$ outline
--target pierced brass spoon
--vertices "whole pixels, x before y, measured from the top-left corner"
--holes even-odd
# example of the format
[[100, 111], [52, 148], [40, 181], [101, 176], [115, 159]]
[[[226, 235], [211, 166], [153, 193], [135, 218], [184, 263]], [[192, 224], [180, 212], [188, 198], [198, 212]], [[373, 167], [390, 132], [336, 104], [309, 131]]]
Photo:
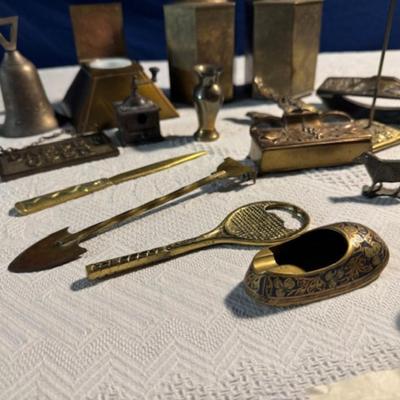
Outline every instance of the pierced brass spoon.
[[[240, 207], [228, 215], [221, 224], [211, 231], [194, 238], [174, 243], [167, 246], [112, 259], [92, 264], [86, 266], [87, 278], [92, 280], [140, 268], [171, 259], [184, 254], [207, 247], [222, 244], [230, 244], [254, 246], [268, 246], [282, 242], [300, 235], [307, 227], [309, 223], [309, 216], [304, 210], [292, 204], [273, 201], [265, 201], [250, 204]], [[284, 221], [272, 211], [279, 210], [287, 212], [300, 223], [300, 227], [296, 229], [287, 228]]]

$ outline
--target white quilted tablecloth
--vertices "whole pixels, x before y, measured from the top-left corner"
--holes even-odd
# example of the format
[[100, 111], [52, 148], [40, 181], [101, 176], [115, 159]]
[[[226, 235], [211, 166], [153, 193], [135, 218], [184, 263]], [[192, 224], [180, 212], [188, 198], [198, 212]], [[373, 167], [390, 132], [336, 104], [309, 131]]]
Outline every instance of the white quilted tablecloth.
[[[280, 400], [306, 399], [305, 390], [311, 386], [329, 383], [368, 371], [400, 367], [400, 203], [392, 199], [367, 200], [360, 196], [361, 186], [370, 182], [363, 166], [314, 170], [260, 178], [256, 185], [232, 192], [200, 191], [122, 227], [86, 242], [87, 252], [80, 260], [52, 270], [31, 274], [11, 274], [6, 267], [18, 253], [37, 240], [66, 226], [75, 231], [173, 190], [209, 174], [227, 155], [243, 160], [249, 152], [250, 140], [245, 113], [250, 110], [278, 112], [277, 107], [248, 100], [225, 105], [217, 124], [223, 136], [213, 144], [194, 143], [191, 139], [197, 123], [193, 108], [179, 108], [181, 118], [162, 122], [162, 132], [171, 139], [160, 144], [122, 149], [119, 157], [58, 170], [0, 184], [0, 244], [0, 398], [5, 399], [172, 400], [201, 399]], [[312, 227], [344, 220], [361, 222], [376, 230], [390, 246], [391, 258], [381, 277], [368, 287], [333, 299], [298, 308], [280, 309], [256, 306], [244, 293], [241, 282], [249, 263], [257, 250], [222, 247], [206, 250], [95, 285], [88, 285], [83, 267], [88, 263], [162, 245], [202, 233], [218, 224], [227, 213], [241, 205], [267, 199], [292, 202], [306, 209], [312, 217]], [[164, 172], [124, 184], [27, 217], [9, 217], [8, 212], [15, 202], [63, 187], [109, 175], [170, 157], [203, 149], [209, 151], [210, 155]], [[376, 73], [379, 53], [322, 54], [319, 59], [317, 86], [328, 76], [370, 76]], [[60, 100], [77, 70], [76, 66], [40, 71], [51, 100]], [[400, 52], [389, 52], [384, 70], [387, 75], [399, 75]], [[0, 145], [19, 147], [36, 139], [28, 138], [18, 140], [0, 139]], [[384, 158], [400, 158], [399, 147], [380, 153]], [[168, 85], [166, 63], [161, 63], [160, 81], [163, 87]], [[241, 83], [242, 60], [238, 60], [237, 79]], [[308, 101], [319, 103], [317, 96]]]

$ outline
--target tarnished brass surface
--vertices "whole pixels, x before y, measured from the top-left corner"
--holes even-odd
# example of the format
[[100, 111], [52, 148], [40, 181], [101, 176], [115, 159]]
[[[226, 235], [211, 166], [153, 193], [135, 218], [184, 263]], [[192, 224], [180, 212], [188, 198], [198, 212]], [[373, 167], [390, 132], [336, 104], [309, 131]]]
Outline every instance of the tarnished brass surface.
[[[248, 113], [254, 119], [250, 131], [252, 142], [249, 156], [258, 163], [260, 172], [286, 171], [307, 168], [322, 167], [352, 163], [357, 156], [372, 149], [371, 136], [370, 132], [357, 124], [345, 113], [338, 111], [321, 112], [299, 100], [276, 96], [273, 91], [268, 91], [284, 111], [282, 118], [266, 114], [254, 113]], [[262, 82], [259, 78], [256, 82], [259, 92], [264, 96], [267, 90]]]
[[109, 178], [101, 178], [94, 181], [76, 185], [30, 199], [15, 203], [15, 210], [21, 215], [26, 215], [40, 211], [90, 194], [104, 189], [110, 186], [119, 184], [131, 180], [146, 176], [178, 165], [182, 163], [190, 161], [207, 154], [204, 150], [197, 152], [169, 159], [119, 174]]
[[244, 281], [246, 292], [259, 303], [274, 306], [285, 306], [306, 304], [330, 298], [363, 287], [377, 279], [389, 260], [389, 251], [383, 240], [372, 230], [358, 223], [342, 222], [319, 228], [302, 234], [296, 238], [261, 251], [254, 258], [246, 274]]
[[[322, 85], [318, 88], [317, 93], [328, 107], [344, 111], [356, 118], [368, 118], [371, 112], [371, 107], [347, 96], [372, 97], [374, 96], [378, 79], [377, 76], [367, 78], [347, 77], [335, 77], [327, 78]], [[394, 77], [383, 76], [379, 79], [379, 83], [376, 97], [389, 99], [400, 100], [400, 80]], [[400, 107], [387, 107], [377, 106], [374, 115], [374, 119], [381, 122], [391, 124], [400, 124]]]
[[[296, 206], [282, 202], [266, 201], [251, 204], [241, 207], [229, 214], [221, 224], [211, 231], [197, 237], [154, 249], [88, 265], [86, 269], [88, 279], [92, 280], [148, 266], [207, 247], [222, 244], [228, 244], [258, 246], [266, 246], [278, 243], [295, 237], [305, 230], [309, 223], [309, 217], [304, 210]], [[272, 212], [276, 210], [286, 210], [291, 216], [299, 221], [301, 225], [298, 229], [288, 229], [282, 219]]]
[[[319, 48], [322, 7], [322, 0], [254, 0], [253, 5], [252, 21], [248, 21], [252, 27], [252, 38], [250, 46], [252, 50], [247, 57], [247, 75], [261, 78], [267, 87], [271, 88], [283, 96], [301, 96], [312, 92], [314, 87], [316, 65]], [[253, 86], [253, 96], [258, 97], [257, 89]]]
[[96, 4], [89, 4], [71, 5], [69, 9], [73, 28], [74, 40], [78, 59], [80, 63], [88, 62], [96, 58], [115, 57], [125, 57], [127, 53], [123, 29], [123, 18], [122, 3], [114, 3]]
[[50, 143], [33, 145], [20, 149], [14, 149], [4, 150], [0, 156], [0, 176], [3, 181], [6, 181], [34, 174], [87, 162], [119, 155], [118, 150], [104, 133], [94, 133], [96, 134], [80, 135], [72, 138]]
[[58, 124], [52, 107], [46, 95], [36, 68], [31, 62], [21, 55], [16, 46], [17, 38], [18, 17], [0, 18], [0, 26], [11, 25], [10, 32], [10, 38], [8, 41], [0, 32], [0, 44], [5, 50], [4, 57], [0, 66], [0, 83], [5, 109], [5, 119], [4, 123], [0, 128], [0, 136], [13, 137], [23, 137], [43, 133], [57, 128]]
[[205, 185], [221, 180], [230, 180], [239, 181], [239, 183], [251, 180], [255, 181], [256, 175], [256, 171], [252, 168], [230, 158], [226, 158], [223, 163], [219, 165], [216, 171], [210, 175], [193, 183], [132, 209], [110, 218], [72, 234], [68, 232], [68, 228], [63, 229], [46, 237], [30, 247], [20, 254], [8, 267], [11, 272], [30, 272], [53, 268], [78, 258], [80, 254], [87, 251], [78, 244], [107, 231], [125, 222], [141, 215], [151, 210], [175, 199], [191, 192]]
[[224, 100], [220, 85], [219, 84], [219, 77], [222, 72], [222, 68], [214, 65], [207, 64], [195, 65], [195, 70], [199, 77], [199, 84], [194, 88], [193, 98], [194, 104], [197, 114], [199, 125], [199, 127], [194, 135], [196, 141], [214, 141], [219, 138], [219, 134], [215, 126], [217, 115], [222, 105]]
[[196, 64], [215, 64], [224, 68], [221, 77], [221, 85], [225, 100], [233, 99], [233, 78], [235, 7], [234, 2], [224, 1], [204, 1], [200, 2], [179, 2], [175, 4], [164, 5], [164, 13], [169, 66], [171, 93], [172, 100], [192, 103], [193, 90], [197, 82], [193, 69]]

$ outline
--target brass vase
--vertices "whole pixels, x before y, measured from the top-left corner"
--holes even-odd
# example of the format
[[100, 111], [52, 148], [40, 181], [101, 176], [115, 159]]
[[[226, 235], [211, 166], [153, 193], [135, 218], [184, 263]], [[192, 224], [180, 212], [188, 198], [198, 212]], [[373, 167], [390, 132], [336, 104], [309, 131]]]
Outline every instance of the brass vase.
[[198, 76], [200, 82], [194, 87], [193, 98], [194, 104], [197, 114], [199, 123], [199, 127], [194, 136], [196, 141], [214, 141], [219, 138], [219, 134], [215, 127], [216, 117], [223, 103], [224, 97], [219, 82], [219, 78], [222, 72], [222, 68], [211, 64], [199, 64], [201, 65], [196, 65], [194, 69]]

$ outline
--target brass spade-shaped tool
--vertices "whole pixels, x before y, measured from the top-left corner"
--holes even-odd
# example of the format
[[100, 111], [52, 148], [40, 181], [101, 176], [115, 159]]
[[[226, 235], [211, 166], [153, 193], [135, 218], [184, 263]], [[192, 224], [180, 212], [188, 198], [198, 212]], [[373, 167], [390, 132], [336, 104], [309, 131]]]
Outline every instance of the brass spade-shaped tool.
[[[86, 268], [88, 279], [92, 280], [148, 266], [174, 258], [203, 248], [220, 244], [231, 244], [253, 246], [269, 246], [295, 237], [304, 231], [309, 223], [309, 217], [307, 213], [297, 206], [286, 203], [271, 201], [266, 201], [249, 204], [241, 207], [229, 214], [221, 224], [211, 231], [195, 238], [174, 243], [167, 246], [125, 256], [89, 265]], [[292, 229], [285, 226], [285, 222], [273, 212], [275, 210], [286, 211], [301, 224], [298, 229]]]
[[8, 269], [13, 272], [32, 272], [50, 269], [67, 263], [77, 259], [87, 250], [78, 244], [107, 231], [126, 221], [139, 216], [150, 210], [191, 192], [198, 188], [216, 181], [228, 179], [229, 178], [238, 179], [242, 182], [251, 179], [255, 182], [256, 174], [256, 170], [230, 158], [226, 158], [222, 164], [218, 166], [217, 170], [210, 175], [191, 184], [185, 186], [164, 196], [158, 198], [148, 202], [140, 206], [127, 211], [72, 234], [68, 232], [68, 228], [65, 228], [46, 237], [30, 247], [19, 255], [9, 266]]

